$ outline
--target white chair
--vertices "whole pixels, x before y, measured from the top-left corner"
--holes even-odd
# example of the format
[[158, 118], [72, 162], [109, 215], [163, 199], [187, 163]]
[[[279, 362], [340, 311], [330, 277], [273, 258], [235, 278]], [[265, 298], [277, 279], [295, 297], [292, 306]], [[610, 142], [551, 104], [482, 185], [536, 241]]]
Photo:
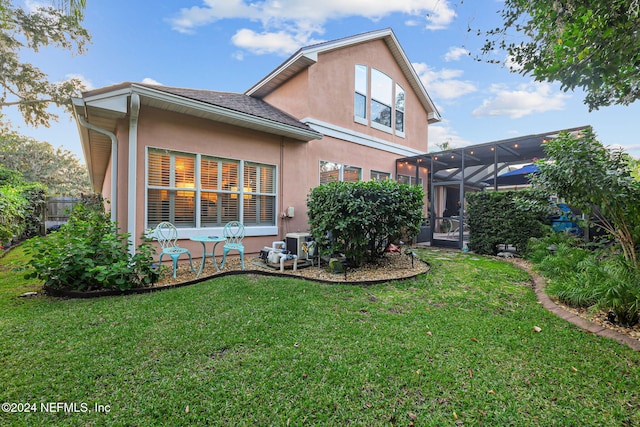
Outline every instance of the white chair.
[[173, 278], [176, 278], [177, 264], [178, 258], [183, 254], [188, 254], [190, 264], [192, 272], [195, 272], [192, 262], [192, 257], [190, 252], [187, 248], [182, 248], [177, 245], [178, 235], [176, 227], [171, 222], [161, 222], [156, 228], [154, 232], [154, 236], [159, 243], [162, 249], [159, 258], [159, 264], [162, 264], [162, 259], [165, 254], [171, 257], [173, 264]]
[[468, 227], [466, 223], [462, 223], [462, 227], [461, 225], [461, 221], [459, 216], [453, 216], [448, 218], [450, 223], [450, 227], [448, 232], [447, 233], [448, 237], [450, 237], [454, 235], [459, 235], [459, 234], [461, 230], [464, 234], [464, 231], [468, 231]]

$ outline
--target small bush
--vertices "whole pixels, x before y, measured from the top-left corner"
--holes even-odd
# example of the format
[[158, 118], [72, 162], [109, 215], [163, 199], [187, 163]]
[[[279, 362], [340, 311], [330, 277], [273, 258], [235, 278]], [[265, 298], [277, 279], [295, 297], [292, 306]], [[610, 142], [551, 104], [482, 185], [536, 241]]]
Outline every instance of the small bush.
[[130, 255], [127, 246], [130, 235], [118, 232], [117, 225], [110, 221], [101, 204], [78, 204], [74, 208], [67, 223], [60, 227], [59, 231], [52, 233], [46, 237], [36, 237], [27, 242], [27, 251], [31, 256], [29, 263], [31, 271], [27, 277], [42, 279], [46, 286], [57, 289], [84, 291], [107, 289], [117, 289], [124, 290], [134, 287], [149, 285], [155, 271], [152, 266], [155, 247], [146, 243], [141, 244], [134, 255]]

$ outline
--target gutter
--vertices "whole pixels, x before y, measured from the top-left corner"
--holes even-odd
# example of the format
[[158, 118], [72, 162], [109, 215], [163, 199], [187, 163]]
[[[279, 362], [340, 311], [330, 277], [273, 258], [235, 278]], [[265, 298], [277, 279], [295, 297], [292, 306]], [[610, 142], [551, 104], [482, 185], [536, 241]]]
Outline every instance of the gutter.
[[[86, 121], [83, 115], [75, 114], [79, 124], [84, 127], [107, 136], [111, 139], [111, 166], [112, 170], [111, 177], [111, 189], [112, 193], [111, 202], [111, 222], [117, 222], [117, 186], [118, 164], [117, 160], [118, 156], [118, 140], [114, 133], [96, 126]], [[84, 101], [80, 99], [83, 107], [87, 107]]]

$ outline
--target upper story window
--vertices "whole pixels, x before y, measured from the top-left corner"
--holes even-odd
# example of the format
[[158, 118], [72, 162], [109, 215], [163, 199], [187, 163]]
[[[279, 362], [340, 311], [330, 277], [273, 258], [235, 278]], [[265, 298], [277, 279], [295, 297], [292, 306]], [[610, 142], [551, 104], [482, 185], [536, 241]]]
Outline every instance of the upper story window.
[[336, 163], [324, 161], [320, 161], [320, 185], [334, 181], [355, 182], [361, 181], [362, 175], [362, 169], [357, 167]]
[[362, 65], [355, 65], [355, 84], [354, 107], [354, 120], [367, 125], [367, 104], [368, 82], [367, 73], [368, 75], [367, 67]]
[[397, 133], [404, 135], [404, 122], [405, 100], [405, 92], [400, 86], [396, 84], [395, 101], [395, 129]]
[[393, 91], [393, 83], [391, 78], [376, 69], [371, 69], [371, 123], [373, 127], [382, 127], [384, 130], [391, 129]]
[[355, 68], [354, 121], [366, 125], [370, 124], [371, 127], [404, 137], [405, 127], [405, 90], [387, 75], [379, 70], [358, 64]]

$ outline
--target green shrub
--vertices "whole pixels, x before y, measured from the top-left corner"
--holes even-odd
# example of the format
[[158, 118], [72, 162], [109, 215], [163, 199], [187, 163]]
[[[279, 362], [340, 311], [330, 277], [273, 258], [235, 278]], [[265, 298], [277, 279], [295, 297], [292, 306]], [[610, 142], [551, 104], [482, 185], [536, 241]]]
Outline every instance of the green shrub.
[[84, 291], [106, 289], [117, 289], [124, 290], [149, 284], [155, 272], [152, 265], [154, 259], [155, 247], [146, 243], [141, 244], [134, 255], [129, 254], [127, 245], [129, 238], [128, 234], [118, 232], [116, 224], [110, 221], [101, 204], [86, 204], [82, 203], [75, 206], [68, 221], [59, 230], [45, 237], [36, 237], [27, 242], [27, 251], [31, 256], [29, 278], [38, 278], [44, 281], [45, 286], [57, 289]]
[[402, 184], [392, 181], [378, 182], [377, 181], [351, 183], [347, 182], [333, 182], [319, 186], [313, 189], [307, 198], [308, 215], [311, 233], [323, 254], [328, 255], [341, 252], [353, 266], [357, 266], [366, 261], [373, 262], [383, 256], [388, 243], [396, 242], [402, 238], [411, 238], [417, 235], [421, 221], [424, 192], [421, 187]]
[[26, 238], [39, 234], [43, 227], [43, 217], [45, 207], [46, 189], [41, 183], [27, 183], [20, 172], [6, 169], [0, 167], [0, 244], [7, 244], [14, 240]]
[[45, 186], [39, 183], [31, 183], [22, 187], [22, 195], [27, 202], [25, 208], [24, 223], [24, 227], [21, 238], [29, 238], [43, 233], [44, 226], [46, 203], [46, 190]]
[[8, 244], [15, 238], [19, 237], [23, 232], [25, 225], [24, 219], [27, 200], [23, 197], [19, 188], [8, 185], [0, 187], [0, 244]]
[[567, 304], [577, 307], [591, 307], [615, 312], [620, 322], [631, 325], [637, 323], [640, 315], [640, 277], [635, 267], [622, 256], [616, 246], [588, 246], [577, 237], [563, 233], [552, 233], [544, 238], [531, 240], [528, 258], [539, 272], [549, 279], [546, 292]]
[[531, 192], [520, 190], [522, 191], [489, 191], [470, 193], [466, 193], [468, 222], [470, 230], [469, 249], [481, 254], [494, 255], [498, 252], [498, 245], [514, 245], [520, 253], [526, 252], [528, 240], [532, 237], [541, 237], [544, 233], [548, 202], [544, 198]]

